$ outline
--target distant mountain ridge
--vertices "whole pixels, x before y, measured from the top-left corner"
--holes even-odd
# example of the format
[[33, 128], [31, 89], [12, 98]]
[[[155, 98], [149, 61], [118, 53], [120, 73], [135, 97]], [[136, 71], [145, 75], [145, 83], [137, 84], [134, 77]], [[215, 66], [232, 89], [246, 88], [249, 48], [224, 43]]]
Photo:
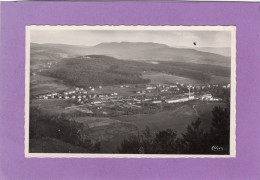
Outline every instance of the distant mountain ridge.
[[141, 50], [148, 49], [158, 48], [165, 47], [170, 47], [167, 45], [158, 43], [144, 42], [113, 42], [109, 43], [105, 42], [107, 43], [101, 43], [92, 47], [95, 48], [93, 47], [98, 48], [109, 48], [107, 47], [114, 48], [132, 48]]
[[231, 55], [231, 48], [229, 47], [199, 47], [194, 49], [196, 49], [196, 50], [204, 52], [208, 52], [218, 54], [223, 56], [230, 57]]
[[171, 47], [164, 44], [145, 42], [108, 42], [102, 43], [91, 47], [87, 46], [72, 45], [56, 44], [39, 44], [31, 43], [31, 57], [36, 58], [42, 53], [44, 57], [44, 53], [48, 54], [48, 57], [54, 56], [55, 58], [60, 57], [55, 55], [60, 54], [61, 56], [60, 58], [68, 57], [72, 57], [84, 55], [105, 55], [114, 57], [123, 60], [153, 61], [162, 61], [185, 62], [190, 62], [198, 64], [210, 64], [219, 65], [227, 67], [231, 66], [230, 65], [230, 57], [225, 56], [210, 52], [203, 52], [207, 50], [203, 48], [201, 52], [199, 49], [179, 48]]

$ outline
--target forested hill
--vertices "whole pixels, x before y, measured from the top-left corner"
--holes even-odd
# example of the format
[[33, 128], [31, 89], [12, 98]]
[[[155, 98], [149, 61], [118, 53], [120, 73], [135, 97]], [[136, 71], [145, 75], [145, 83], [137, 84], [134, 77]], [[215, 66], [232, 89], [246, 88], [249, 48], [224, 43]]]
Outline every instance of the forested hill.
[[52, 68], [42, 72], [45, 75], [57, 78], [63, 80], [67, 84], [75, 86], [83, 87], [105, 85], [125, 84], [129, 84], [148, 83], [150, 80], [141, 79], [142, 67], [138, 67], [135, 62], [118, 60], [114, 58], [106, 56], [98, 55], [93, 55], [89, 56], [84, 56], [73, 58], [68, 58], [58, 62], [59, 63]]
[[179, 76], [185, 77], [199, 81], [205, 82], [209, 82], [212, 75], [219, 76], [230, 77], [230, 69], [227, 67], [218, 66], [214, 65], [201, 65], [190, 63], [186, 63], [172, 62], [162, 61], [157, 64], [153, 64], [145, 62], [124, 60], [124, 61], [112, 57], [101, 55], [88, 55], [86, 56], [81, 56], [73, 58], [65, 58], [54, 66], [41, 72], [44, 75], [53, 77], [57, 78], [61, 80], [66, 84], [82, 87], [105, 85], [133, 84], [148, 83], [151, 82], [146, 79], [142, 79], [142, 75], [143, 71], [153, 71], [162, 72]]

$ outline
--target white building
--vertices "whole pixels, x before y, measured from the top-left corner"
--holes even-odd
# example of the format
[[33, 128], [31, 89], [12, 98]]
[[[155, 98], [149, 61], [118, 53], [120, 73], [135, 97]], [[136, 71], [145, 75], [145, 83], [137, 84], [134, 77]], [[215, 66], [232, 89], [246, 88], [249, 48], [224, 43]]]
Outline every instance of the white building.
[[94, 101], [93, 104], [100, 104], [102, 102], [100, 101]]
[[163, 103], [162, 102], [161, 100], [155, 100], [157, 101], [152, 101], [153, 104]]
[[184, 102], [189, 101], [189, 98], [187, 97], [185, 98], [173, 99], [165, 100], [166, 103], [173, 103]]
[[149, 86], [145, 88], [147, 89], [145, 90], [150, 90], [155, 89], [151, 86]]
[[189, 100], [194, 100], [195, 98], [195, 96], [191, 96], [190, 95]]
[[200, 99], [202, 100], [206, 100], [207, 101], [212, 100], [212, 95], [210, 94], [205, 94], [201, 96]]

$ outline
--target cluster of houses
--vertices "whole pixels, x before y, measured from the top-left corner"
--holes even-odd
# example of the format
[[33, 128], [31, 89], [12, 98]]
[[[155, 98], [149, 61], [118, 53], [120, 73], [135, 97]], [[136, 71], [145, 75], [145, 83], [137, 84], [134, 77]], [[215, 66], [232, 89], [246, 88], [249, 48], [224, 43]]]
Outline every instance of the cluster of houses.
[[200, 100], [205, 101], [220, 101], [223, 99], [219, 98], [215, 98], [211, 95], [213, 94], [203, 94], [205, 95], [201, 95], [199, 98]]
[[169, 91], [170, 89], [173, 90], [173, 89], [177, 91], [181, 90], [176, 86], [178, 85], [164, 85], [158, 84], [156, 85], [150, 85], [145, 87], [145, 89], [136, 91], [136, 94], [143, 94], [150, 93], [155, 91], [161, 93]]
[[52, 67], [53, 66], [57, 64], [57, 62], [48, 62], [45, 64], [40, 65], [44, 68], [48, 68], [47, 69]]
[[[43, 95], [41, 95], [38, 97], [36, 98], [41, 99], [45, 99], [43, 100], [52, 99], [66, 99], [64, 100], [71, 99], [78, 99], [79, 102], [83, 100], [84, 99], [88, 98], [92, 99], [98, 97], [104, 97], [109, 95], [88, 94], [90, 93], [87, 91], [93, 92], [95, 91], [95, 88], [90, 86], [88, 90], [88, 91], [87, 90], [83, 88], [76, 88], [73, 90], [66, 91], [58, 93], [57, 92]], [[110, 95], [117, 95], [117, 93], [114, 93]], [[102, 89], [102, 86], [97, 87], [100, 89]]]
[[226, 89], [230, 88], [230, 84], [224, 85], [200, 85], [186, 85], [178, 83], [177, 83], [173, 85], [161, 84], [145, 86], [147, 87], [141, 90], [136, 91], [136, 94], [145, 94], [155, 92], [163, 94], [164, 93], [172, 92], [179, 93], [183, 93], [189, 91], [196, 91], [196, 92], [200, 91], [204, 91], [216, 88], [221, 88]]
[[[144, 106], [144, 104], [156, 104], [165, 103], [169, 104], [176, 103], [185, 102], [193, 100], [210, 101], [220, 101], [223, 99], [213, 97], [210, 93], [195, 94], [195, 88], [199, 88], [196, 86], [186, 86], [181, 84], [169, 85], [156, 84], [158, 85], [146, 85], [143, 89], [135, 92], [137, 93], [129, 96], [121, 96], [116, 92], [103, 94], [95, 92], [95, 88], [90, 86], [86, 89], [82, 88], [75, 88], [75, 89], [58, 93], [57, 92], [38, 96], [37, 98], [41, 100], [56, 99], [65, 100], [69, 100], [69, 99], [73, 100], [78, 103], [78, 106], [82, 105], [86, 105], [96, 107], [98, 107], [97, 111], [103, 108], [101, 107], [113, 107], [117, 106], [121, 108], [140, 108]], [[186, 88], [186, 93], [182, 92], [177, 94], [163, 93], [170, 91], [179, 91], [184, 88]], [[205, 88], [218, 87], [218, 85], [212, 85], [207, 87], [206, 85]], [[128, 88], [128, 85], [123, 85], [119, 88]], [[226, 85], [221, 88], [230, 88], [230, 85]], [[102, 86], [98, 86], [97, 89], [102, 89]], [[199, 86], [201, 89], [205, 86]]]

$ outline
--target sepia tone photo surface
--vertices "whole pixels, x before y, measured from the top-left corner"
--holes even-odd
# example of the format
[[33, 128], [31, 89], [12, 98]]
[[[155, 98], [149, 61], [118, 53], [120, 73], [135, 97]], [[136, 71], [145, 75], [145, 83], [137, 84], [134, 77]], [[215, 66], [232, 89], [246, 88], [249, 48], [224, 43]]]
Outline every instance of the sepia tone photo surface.
[[236, 28], [232, 26], [26, 26], [26, 87], [25, 110], [25, 157], [216, 157], [235, 157], [235, 116], [236, 78]]

